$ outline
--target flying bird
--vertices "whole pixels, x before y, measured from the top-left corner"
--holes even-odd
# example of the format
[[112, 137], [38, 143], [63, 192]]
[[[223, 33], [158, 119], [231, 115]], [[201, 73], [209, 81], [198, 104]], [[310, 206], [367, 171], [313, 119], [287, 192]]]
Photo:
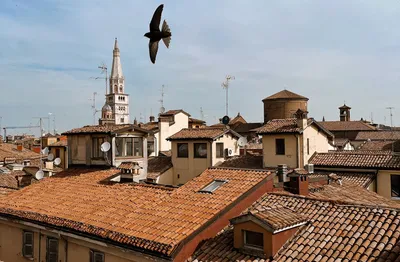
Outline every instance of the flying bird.
[[150, 23], [150, 32], [146, 33], [144, 36], [150, 39], [149, 42], [149, 49], [150, 59], [153, 64], [155, 64], [156, 57], [158, 50], [158, 45], [160, 40], [162, 39], [166, 47], [169, 48], [169, 46], [171, 38], [171, 32], [169, 27], [166, 21], [164, 19], [161, 32], [159, 28], [164, 4], [161, 4], [155, 11], [153, 15], [152, 19]]

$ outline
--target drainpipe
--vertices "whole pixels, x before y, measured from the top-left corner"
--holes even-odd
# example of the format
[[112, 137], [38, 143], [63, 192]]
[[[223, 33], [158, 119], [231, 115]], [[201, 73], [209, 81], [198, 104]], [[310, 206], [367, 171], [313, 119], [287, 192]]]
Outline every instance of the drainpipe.
[[41, 260], [41, 231], [39, 228], [39, 255], [38, 253], [39, 257], [38, 261], [40, 262]]
[[213, 140], [211, 140], [210, 143], [210, 167], [214, 166], [213, 165], [213, 161], [212, 146]]
[[297, 134], [295, 134], [296, 140], [296, 153], [297, 163], [297, 167], [300, 168], [300, 154], [299, 145], [300, 147], [299, 135]]

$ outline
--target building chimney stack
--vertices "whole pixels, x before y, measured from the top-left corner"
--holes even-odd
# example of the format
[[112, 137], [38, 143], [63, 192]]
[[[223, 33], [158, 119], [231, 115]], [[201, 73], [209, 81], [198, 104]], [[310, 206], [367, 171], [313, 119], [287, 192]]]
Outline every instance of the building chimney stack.
[[296, 120], [297, 118], [297, 126], [303, 130], [307, 127], [307, 120], [308, 122], [307, 116], [308, 112], [300, 109], [298, 109], [295, 114]]
[[287, 165], [285, 164], [280, 164], [279, 166], [278, 164], [277, 173], [279, 179], [279, 182], [287, 182]]
[[17, 143], [17, 149], [18, 151], [22, 151], [23, 150], [23, 146], [20, 142], [18, 145]]
[[309, 184], [308, 179], [308, 175], [302, 172], [301, 173], [294, 170], [295, 171], [288, 175], [290, 179], [289, 186], [291, 192], [295, 194], [307, 196], [309, 192], [308, 188]]
[[154, 116], [150, 116], [150, 122], [154, 122], [155, 121], [155, 117]]

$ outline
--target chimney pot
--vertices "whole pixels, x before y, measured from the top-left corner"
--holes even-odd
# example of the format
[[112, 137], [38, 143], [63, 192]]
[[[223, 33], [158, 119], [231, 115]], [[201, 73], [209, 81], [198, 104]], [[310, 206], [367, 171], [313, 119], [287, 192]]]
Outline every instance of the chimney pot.
[[277, 173], [279, 179], [279, 182], [287, 182], [287, 165], [285, 164], [280, 164], [279, 166], [278, 164]]

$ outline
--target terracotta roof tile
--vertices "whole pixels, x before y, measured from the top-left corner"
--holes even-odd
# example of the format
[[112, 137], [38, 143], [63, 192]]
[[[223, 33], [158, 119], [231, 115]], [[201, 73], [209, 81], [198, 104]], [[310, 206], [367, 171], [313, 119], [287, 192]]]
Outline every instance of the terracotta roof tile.
[[[250, 210], [271, 209], [277, 207], [287, 208], [309, 219], [309, 224], [302, 229], [279, 250], [273, 261], [280, 262], [292, 261], [296, 262], [305, 261], [381, 261], [394, 262], [400, 259], [400, 220], [400, 209], [394, 209], [387, 207], [345, 203], [341, 204], [336, 201], [291, 195], [284, 193], [270, 193], [265, 195], [253, 204]], [[204, 242], [192, 256], [191, 261], [260, 261], [263, 259], [255, 256], [247, 256], [233, 248], [233, 228], [229, 226], [215, 237]], [[239, 254], [233, 260], [229, 254]], [[391, 225], [392, 229], [383, 226], [384, 224]], [[217, 250], [224, 250], [223, 255]], [[267, 259], [263, 261], [271, 261]]]
[[370, 139], [371, 141], [388, 140], [400, 140], [400, 131], [361, 131], [363, 132], [359, 132], [356, 137], [355, 140], [366, 140]]
[[235, 131], [239, 133], [244, 133], [253, 132], [253, 129], [255, 129], [263, 126], [263, 123], [243, 123], [234, 128]]
[[263, 99], [263, 101], [266, 100], [285, 99], [294, 99], [309, 100], [309, 99], [305, 97], [292, 92], [288, 90], [283, 90], [281, 91]]
[[67, 140], [60, 140], [62, 141], [58, 141], [50, 145], [47, 146], [49, 147], [66, 147], [67, 145]]
[[196, 129], [191, 128], [187, 128], [183, 129], [171, 136], [166, 139], [169, 140], [181, 140], [206, 139], [210, 140], [215, 139], [225, 134], [230, 132], [236, 136], [241, 136], [238, 134], [231, 129], [207, 127], [205, 128], [194, 128]]
[[148, 161], [147, 174], [147, 178], [154, 179], [155, 179], [161, 175], [173, 166], [172, 164], [171, 157], [161, 156], [157, 156], [159, 157], [154, 157], [149, 159]]
[[323, 122], [319, 122], [323, 127], [332, 132], [333, 131], [368, 131], [375, 130], [375, 127], [371, 126], [367, 124], [362, 121], [321, 121]]
[[182, 109], [178, 109], [176, 110], [169, 110], [164, 113], [160, 114], [160, 116], [168, 116], [175, 115], [182, 112], [183, 113], [189, 116], [191, 115], [189, 114]]
[[18, 189], [18, 181], [16, 177], [16, 174], [11, 173], [9, 174], [0, 174], [0, 187], [2, 187], [14, 189]]
[[[45, 178], [40, 182], [8, 195], [0, 200], [0, 215], [5, 216], [13, 216], [20, 219], [26, 219], [77, 231], [81, 234], [103, 238], [116, 244], [122, 244], [169, 256], [181, 241], [200, 228], [239, 198], [243, 194], [267, 178], [270, 173], [258, 171], [210, 168], [184, 185], [176, 189], [168, 189], [161, 187], [133, 183], [106, 185], [99, 183], [120, 171], [116, 169], [103, 170], [81, 169], [69, 169], [54, 176]], [[211, 194], [197, 192], [215, 179], [222, 179], [230, 181], [223, 185]]]
[[348, 153], [337, 152], [323, 153], [317, 153], [311, 158], [309, 162], [314, 165], [320, 167], [343, 167], [366, 168], [394, 169], [400, 169], [400, 155], [384, 154], [380, 154], [362, 153], [362, 151], [358, 152]]
[[289, 209], [284, 207], [279, 207], [277, 208], [267, 209], [260, 211], [261, 210], [249, 211], [249, 213], [263, 221], [269, 225], [274, 231], [278, 230], [298, 224], [307, 222], [307, 219], [301, 215], [296, 213]]
[[22, 151], [17, 150], [17, 146], [12, 144], [7, 143], [3, 143], [1, 144], [0, 145], [0, 161], [3, 161], [5, 157], [6, 158], [14, 158], [17, 160], [19, 160], [40, 159], [40, 154], [37, 153], [33, 151], [29, 150], [25, 148], [22, 148]]
[[141, 124], [141, 128], [142, 128], [146, 130], [153, 131], [158, 130], [158, 122], [147, 122], [149, 123]]
[[64, 132], [63, 135], [81, 134], [100, 133], [110, 133], [127, 128], [132, 128], [144, 132], [149, 131], [137, 125], [131, 124], [120, 124], [116, 125], [89, 125], [79, 128], [77, 128]]
[[366, 142], [360, 145], [357, 149], [357, 150], [366, 151], [387, 151], [390, 153], [392, 150], [393, 141], [366, 141]]
[[335, 142], [334, 145], [340, 147], [342, 147], [346, 145], [349, 141], [349, 139], [345, 138], [335, 138], [334, 141]]
[[194, 123], [205, 124], [206, 122], [202, 120], [194, 118], [189, 117], [189, 123]]
[[256, 132], [260, 134], [275, 133], [297, 133], [301, 131], [302, 130], [298, 127], [296, 118], [290, 118], [286, 119], [276, 119], [268, 121], [265, 125], [259, 128], [255, 129]]
[[218, 167], [225, 167], [238, 168], [259, 169], [263, 169], [263, 156], [254, 156], [246, 155], [244, 156], [237, 156], [230, 158], [218, 165]]
[[353, 184], [364, 188], [368, 188], [372, 182], [376, 179], [376, 173], [370, 172], [341, 172], [333, 171], [335, 172], [325, 171], [316, 171], [313, 173], [308, 175], [310, 180], [320, 178], [328, 178], [329, 175], [334, 174], [336, 175], [336, 177], [341, 179], [345, 183]]

